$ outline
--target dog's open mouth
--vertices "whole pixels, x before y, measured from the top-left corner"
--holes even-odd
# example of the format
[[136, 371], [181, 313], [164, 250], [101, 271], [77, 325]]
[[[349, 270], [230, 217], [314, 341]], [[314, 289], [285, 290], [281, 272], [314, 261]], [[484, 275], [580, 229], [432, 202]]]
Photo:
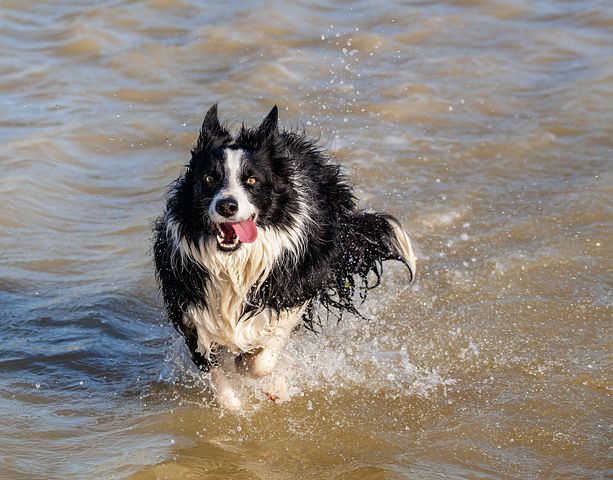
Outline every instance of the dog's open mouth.
[[218, 248], [223, 251], [230, 252], [237, 250], [242, 243], [251, 243], [255, 241], [257, 237], [257, 227], [254, 220], [255, 215], [250, 218], [240, 222], [225, 222], [212, 224], [212, 228], [216, 236]]

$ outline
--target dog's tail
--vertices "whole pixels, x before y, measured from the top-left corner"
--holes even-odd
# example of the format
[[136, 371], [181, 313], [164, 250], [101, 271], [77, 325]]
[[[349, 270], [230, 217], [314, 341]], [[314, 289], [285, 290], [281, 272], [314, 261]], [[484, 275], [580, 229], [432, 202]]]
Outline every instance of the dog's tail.
[[348, 220], [341, 239], [345, 248], [341, 260], [343, 264], [340, 270], [347, 274], [357, 274], [365, 281], [370, 272], [374, 272], [377, 277], [377, 284], [380, 277], [381, 263], [386, 260], [398, 260], [405, 264], [409, 271], [410, 277], [409, 282], [414, 280], [416, 272], [416, 261], [409, 237], [397, 219], [390, 215], [372, 212], [359, 212], [352, 215]]
[[[325, 285], [318, 293], [318, 299], [328, 313], [335, 312], [339, 321], [344, 311], [361, 316], [354, 301], [356, 290], [364, 301], [369, 290], [379, 285], [382, 274], [382, 263], [387, 260], [399, 260], [409, 269], [409, 283], [414, 280], [416, 273], [416, 261], [409, 237], [397, 219], [389, 215], [372, 212], [353, 212], [340, 220], [337, 241], [341, 252], [331, 270], [333, 276], [324, 280]], [[322, 325], [319, 316], [311, 306], [304, 316], [308, 328], [315, 329], [314, 324]]]
[[416, 259], [411, 244], [410, 238], [400, 223], [395, 217], [388, 215], [382, 215], [392, 228], [392, 232], [388, 235], [391, 245], [400, 259], [407, 267], [410, 273], [410, 283], [414, 280], [416, 273]]

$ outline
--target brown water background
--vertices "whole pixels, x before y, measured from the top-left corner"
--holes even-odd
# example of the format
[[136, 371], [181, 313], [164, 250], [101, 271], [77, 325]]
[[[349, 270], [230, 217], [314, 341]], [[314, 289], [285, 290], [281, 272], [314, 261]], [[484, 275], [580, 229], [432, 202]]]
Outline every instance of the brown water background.
[[[461, 0], [445, 2], [198, 2], [189, 0], [0, 3], [0, 478], [218, 478], [249, 479], [611, 478], [611, 335], [612, 291], [613, 5], [608, 1]], [[276, 406], [263, 398], [258, 383], [246, 384], [250, 405], [240, 416], [220, 410], [212, 401], [204, 379], [193, 371], [180, 340], [166, 321], [156, 289], [150, 255], [150, 224], [161, 210], [163, 193], [187, 160], [205, 109], [219, 101], [222, 119], [255, 123], [276, 103], [284, 126], [304, 127], [334, 152], [354, 183], [361, 205], [396, 214], [411, 233], [418, 256], [419, 279], [413, 287], [399, 266], [388, 264], [382, 287], [370, 296], [363, 309], [370, 322], [354, 318], [327, 325], [319, 336], [299, 331], [283, 358], [293, 369], [290, 401]]]

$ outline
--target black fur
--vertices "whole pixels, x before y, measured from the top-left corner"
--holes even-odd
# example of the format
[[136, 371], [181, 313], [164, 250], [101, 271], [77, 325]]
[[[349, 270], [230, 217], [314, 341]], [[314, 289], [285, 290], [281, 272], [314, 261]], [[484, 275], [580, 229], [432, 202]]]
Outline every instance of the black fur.
[[[185, 337], [196, 365], [207, 369], [210, 361], [197, 351], [197, 334], [183, 323], [183, 313], [190, 304], [205, 306], [207, 302], [204, 286], [209, 279], [209, 273], [202, 265], [189, 261], [184, 263], [179, 255], [173, 255], [172, 240], [167, 234], [167, 222], [171, 220], [180, 225], [180, 236], [193, 244], [213, 236], [206, 214], [216, 185], [223, 182], [223, 148], [239, 148], [249, 153], [243, 172], [244, 177], [256, 176], [259, 182], [249, 191], [250, 199], [258, 209], [258, 228], [290, 229], [293, 225], [293, 216], [301, 212], [297, 187], [309, 201], [310, 220], [306, 234], [306, 248], [296, 263], [289, 253], [278, 259], [268, 278], [245, 306], [245, 312], [254, 314], [265, 308], [280, 311], [310, 302], [304, 317], [305, 327], [312, 329], [321, 324], [317, 304], [340, 319], [343, 312], [358, 313], [354, 300], [357, 290], [363, 300], [368, 290], [379, 283], [383, 261], [393, 259], [407, 263], [400, 250], [387, 215], [357, 210], [354, 196], [338, 165], [332, 162], [328, 154], [302, 133], [278, 130], [276, 106], [257, 128], [242, 128], [235, 138], [218, 122], [216, 104], [207, 113], [187, 170], [172, 185], [167, 202], [166, 213], [157, 220], [154, 227], [154, 259], [158, 278], [170, 320]], [[208, 174], [214, 178], [213, 184], [203, 181]], [[301, 186], [295, 185], [299, 175]]]

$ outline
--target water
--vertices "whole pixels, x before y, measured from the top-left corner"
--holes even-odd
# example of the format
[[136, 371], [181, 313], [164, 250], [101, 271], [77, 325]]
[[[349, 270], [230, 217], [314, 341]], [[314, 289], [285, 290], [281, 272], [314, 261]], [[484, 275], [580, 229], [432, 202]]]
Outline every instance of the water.
[[[248, 2], [207, 5], [190, 0], [157, 0], [140, 2], [3, 2], [0, 24], [0, 126], [0, 372], [0, 478], [364, 478], [604, 478], [611, 474], [611, 224], [613, 67], [611, 61], [613, 10], [607, 1], [460, 0], [447, 2]], [[412, 235], [419, 259], [419, 280], [409, 288], [400, 266], [388, 265], [382, 287], [371, 295], [362, 310], [370, 321], [353, 318], [330, 322], [319, 336], [300, 331], [284, 354], [292, 400], [277, 406], [265, 399], [258, 382], [244, 383], [251, 402], [242, 416], [222, 411], [212, 403], [205, 380], [192, 370], [178, 337], [166, 321], [154, 280], [150, 252], [150, 224], [162, 209], [164, 190], [186, 162], [205, 109], [219, 101], [222, 118], [256, 123], [276, 102], [285, 126], [305, 127], [333, 151], [348, 173], [362, 204], [398, 215]]]

